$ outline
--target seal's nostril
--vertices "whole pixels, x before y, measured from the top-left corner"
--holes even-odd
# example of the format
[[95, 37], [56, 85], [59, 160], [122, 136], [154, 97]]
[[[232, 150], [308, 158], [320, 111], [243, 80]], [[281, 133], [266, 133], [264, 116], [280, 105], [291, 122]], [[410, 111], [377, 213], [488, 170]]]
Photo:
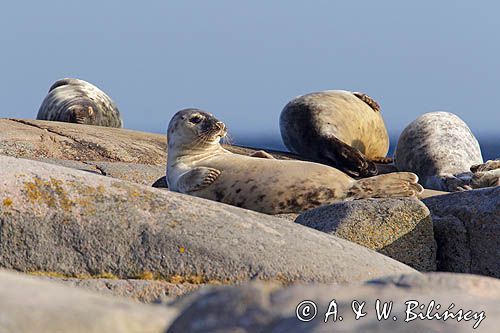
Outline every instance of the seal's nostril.
[[218, 121], [216, 124], [217, 127], [222, 130], [225, 129], [225, 124], [222, 122]]

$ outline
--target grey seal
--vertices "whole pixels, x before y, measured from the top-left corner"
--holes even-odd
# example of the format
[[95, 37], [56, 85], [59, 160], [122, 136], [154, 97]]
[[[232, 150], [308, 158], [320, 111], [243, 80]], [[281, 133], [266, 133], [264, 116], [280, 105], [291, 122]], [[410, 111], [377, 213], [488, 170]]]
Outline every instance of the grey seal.
[[167, 183], [170, 190], [200, 197], [268, 214], [289, 213], [299, 212], [338, 201], [377, 197], [400, 197], [415, 196], [424, 190], [417, 182], [419, 177], [412, 173], [393, 173], [355, 180], [339, 170], [329, 166], [313, 162], [293, 160], [278, 160], [263, 152], [259, 152], [254, 156], [245, 156], [232, 153], [220, 146], [220, 140], [227, 132], [225, 124], [207, 112], [197, 109], [185, 109], [176, 113], [170, 121], [167, 134], [168, 146], [167, 169]]
[[407, 126], [399, 137], [395, 153], [395, 163], [398, 170], [412, 172], [418, 175], [425, 188], [444, 191], [458, 191], [497, 185], [500, 174], [500, 165], [494, 161], [483, 162], [480, 146], [476, 138], [465, 122], [453, 113], [439, 111], [423, 114]]
[[311, 93], [294, 98], [284, 107], [280, 115], [280, 129], [282, 138], [285, 145], [290, 151], [310, 160], [332, 166], [354, 177], [365, 177], [378, 174], [374, 162], [389, 163], [393, 160], [386, 157], [389, 147], [389, 138], [381, 112], [379, 104], [366, 94], [341, 90], [329, 90]]
[[72, 78], [66, 78], [56, 81], [50, 88], [48, 94], [43, 101], [38, 112], [37, 119], [44, 120], [76, 123], [81, 124], [122, 128], [123, 124], [118, 108], [111, 98], [98, 88], [90, 83], [83, 80]]

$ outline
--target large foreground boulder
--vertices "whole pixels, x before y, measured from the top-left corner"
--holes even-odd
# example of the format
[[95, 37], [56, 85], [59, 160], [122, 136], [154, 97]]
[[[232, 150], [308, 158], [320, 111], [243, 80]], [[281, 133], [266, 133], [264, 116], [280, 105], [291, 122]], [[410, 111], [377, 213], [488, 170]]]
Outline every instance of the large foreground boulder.
[[398, 262], [358, 245], [324, 233], [276, 218], [219, 203], [66, 168], [28, 160], [0, 156], [0, 266], [27, 272], [40, 271], [56, 272], [70, 277], [82, 275], [91, 276], [111, 274], [121, 278], [133, 278], [148, 272], [167, 281], [201, 283], [214, 282], [234, 282], [253, 278], [292, 281], [344, 282], [364, 280], [389, 274], [415, 271]]
[[452, 193], [447, 195], [425, 199], [424, 202], [430, 210], [434, 224], [434, 230], [437, 243], [437, 254], [438, 270], [486, 275], [500, 278], [500, 187], [483, 189]]
[[15, 273], [2, 270], [0, 274], [0, 332], [9, 333], [52, 333], [56, 332], [87, 333], [115, 332], [128, 333], [162, 333], [178, 313], [175, 309], [162, 306], [146, 305], [101, 295], [78, 289], [59, 285], [53, 282], [45, 281]]
[[[206, 288], [178, 302], [185, 308], [181, 314], [168, 329], [167, 333], [190, 332], [195, 333], [227, 332], [270, 333], [291, 332], [295, 333], [360, 332], [366, 333], [379, 332], [450, 332], [497, 332], [500, 325], [500, 281], [492, 278], [446, 273], [429, 273], [425, 275], [404, 275], [380, 279], [368, 282], [343, 285], [299, 285], [286, 288], [273, 284], [255, 283], [239, 286]], [[381, 315], [385, 305], [387, 317], [377, 318], [377, 301]], [[456, 317], [444, 320], [443, 314], [448, 310]], [[356, 318], [354, 310], [359, 312], [362, 305], [361, 312], [366, 314]]]
[[429, 210], [421, 201], [415, 198], [369, 199], [342, 202], [317, 208], [306, 212], [300, 215], [295, 222], [351, 241], [377, 251], [421, 271], [434, 271], [436, 267], [436, 244], [434, 237], [432, 221]]

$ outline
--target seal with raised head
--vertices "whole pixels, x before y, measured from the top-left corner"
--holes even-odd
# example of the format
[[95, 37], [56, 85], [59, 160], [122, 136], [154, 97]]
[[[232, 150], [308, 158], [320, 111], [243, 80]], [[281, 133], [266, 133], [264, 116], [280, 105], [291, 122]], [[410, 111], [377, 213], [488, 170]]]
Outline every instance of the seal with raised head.
[[379, 104], [366, 94], [341, 90], [330, 90], [311, 93], [294, 98], [285, 106], [280, 115], [280, 129], [282, 138], [285, 145], [290, 151], [313, 161], [332, 166], [354, 177], [365, 177], [378, 174], [374, 162], [383, 163], [389, 163], [393, 160], [386, 157], [389, 149], [389, 137], [381, 113]]
[[123, 123], [118, 108], [108, 95], [95, 86], [83, 80], [72, 78], [66, 78], [56, 81], [50, 88], [48, 94], [43, 101], [38, 112], [37, 119], [55, 121], [110, 127], [123, 127]]
[[483, 162], [479, 143], [465, 122], [454, 114], [447, 112], [430, 112], [422, 115], [408, 125], [399, 137], [395, 153], [395, 163], [398, 170], [412, 172], [418, 175], [422, 185], [426, 188], [450, 192], [492, 186], [496, 186], [499, 182], [500, 165], [494, 161]]
[[301, 212], [316, 207], [344, 200], [378, 197], [400, 197], [415, 196], [423, 191], [415, 174], [409, 173], [393, 173], [357, 180], [332, 167], [312, 162], [293, 160], [280, 160], [268, 157], [265, 153], [259, 152], [254, 156], [247, 156], [231, 153], [220, 145], [220, 139], [226, 135], [226, 126], [212, 115], [199, 109], [185, 109], [176, 113], [169, 123], [167, 135], [168, 144], [167, 173], [168, 188], [173, 191], [184, 193], [269, 214]]

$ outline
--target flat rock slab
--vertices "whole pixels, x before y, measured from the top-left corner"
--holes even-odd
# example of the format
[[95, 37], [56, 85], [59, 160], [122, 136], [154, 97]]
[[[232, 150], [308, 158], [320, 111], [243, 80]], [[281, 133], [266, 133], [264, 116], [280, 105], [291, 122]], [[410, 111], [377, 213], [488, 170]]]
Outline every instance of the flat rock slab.
[[414, 272], [410, 267], [358, 245], [321, 232], [266, 215], [194, 197], [39, 162], [0, 156], [0, 266], [26, 272], [41, 271], [61, 273], [69, 277], [111, 274], [119, 278], [134, 278], [148, 272], [167, 281], [200, 283], [219, 282], [233, 282], [251, 279], [278, 279], [285, 282], [294, 281], [342, 282], [363, 280], [395, 273]]
[[102, 173], [94, 164], [85, 162], [86, 161], [66, 160], [51, 159], [39, 158], [38, 161], [55, 165], [58, 165], [83, 171], [85, 171], [100, 175], [102, 175]]
[[[60, 165], [151, 186], [156, 183], [156, 187], [167, 187], [163, 180], [166, 172], [166, 165], [167, 147], [165, 135], [114, 128], [48, 121], [16, 119], [0, 119], [0, 155], [24, 158]], [[253, 153], [255, 149], [237, 146], [225, 145], [225, 148], [235, 153], [246, 155]], [[275, 158], [284, 159], [301, 159], [295, 155], [284, 152], [270, 151]]]
[[421, 201], [415, 198], [393, 199], [368, 199], [342, 202], [310, 210], [298, 216], [295, 222], [356, 243], [377, 251], [421, 271], [436, 271], [436, 243], [434, 237], [433, 226], [429, 210]]
[[159, 178], [164, 176], [166, 172], [166, 167], [163, 165], [158, 166], [154, 165], [150, 165], [119, 162], [108, 162], [90, 161], [86, 163], [93, 165], [100, 171], [102, 175], [124, 180], [148, 186], [151, 186]]
[[[165, 166], [167, 153], [166, 135], [128, 130], [124, 129], [85, 125], [61, 122], [21, 119], [0, 119], [0, 155], [24, 158], [36, 160], [49, 159], [58, 160], [93, 161], [120, 162], [161, 166]], [[229, 145], [224, 145], [225, 148], [237, 154], [248, 155], [257, 150], [252, 148]], [[304, 159], [299, 156], [286, 152], [266, 150], [278, 159]], [[378, 165], [379, 173], [395, 172], [395, 167], [391, 165]]]
[[201, 284], [182, 283], [178, 284], [164, 281], [152, 280], [129, 279], [125, 280], [119, 279], [107, 279], [103, 278], [97, 279], [67, 278], [45, 277], [40, 275], [40, 279], [54, 281], [68, 286], [81, 288], [107, 295], [130, 298], [141, 302], [148, 303], [159, 302], [166, 303], [196, 290], [204, 286]]
[[166, 137], [158, 134], [153, 134], [121, 129], [95, 126], [89, 126], [67, 123], [56, 122], [12, 119], [0, 119], [0, 154], [37, 160], [43, 158], [62, 160], [91, 161], [119, 161], [124, 162], [157, 165], [163, 165], [166, 160]]
[[89, 172], [96, 174], [124, 180], [148, 186], [152, 186], [159, 177], [164, 177], [166, 171], [166, 167], [162, 165], [160, 166], [143, 164], [119, 162], [91, 161], [58, 160], [58, 159], [40, 159], [39, 161], [52, 164]]
[[177, 314], [175, 309], [157, 305], [147, 305], [122, 299], [105, 296], [78, 289], [60, 285], [49, 281], [44, 281], [16, 273], [0, 270], [0, 332], [11, 333], [52, 333], [56, 332], [87, 333], [115, 332], [162, 333]]
[[[286, 288], [271, 284], [253, 283], [240, 286], [207, 288], [187, 297], [181, 314], [168, 329], [167, 333], [188, 332], [196, 333], [225, 332], [260, 332], [271, 333], [292, 332], [296, 333], [357, 332], [369, 333], [374, 332], [497, 332], [500, 325], [500, 280], [485, 277], [440, 273], [430, 273], [425, 275], [404, 275], [385, 278], [364, 283], [357, 283], [339, 286], [317, 285], [299, 285]], [[437, 312], [441, 315], [450, 307], [454, 314], [463, 308], [463, 313], [471, 310], [466, 320], [419, 319], [415, 317], [419, 312], [424, 316], [432, 301], [441, 306]], [[392, 307], [387, 319], [377, 320], [376, 301], [380, 300], [380, 309], [392, 302]], [[356, 320], [352, 306], [354, 302], [356, 310], [364, 303], [362, 310], [365, 315]], [[336, 314], [326, 315], [330, 309], [333, 313], [336, 308]], [[418, 309], [423, 304], [424, 310]], [[304, 320], [300, 322], [298, 315]]]
[[453, 193], [441, 196], [425, 199], [424, 202], [430, 210], [434, 224], [434, 231], [438, 247], [437, 254], [438, 270], [486, 275], [500, 278], [500, 187], [489, 188]]
[[[36, 160], [45, 159], [85, 161], [97, 161], [120, 162], [155, 165], [165, 165], [167, 153], [166, 135], [142, 132], [124, 129], [59, 122], [21, 119], [0, 119], [0, 155], [12, 156]], [[224, 146], [235, 153], [246, 155], [251, 154], [256, 149], [234, 146]], [[274, 157], [286, 159], [297, 158], [297, 156], [289, 153], [271, 151]]]

